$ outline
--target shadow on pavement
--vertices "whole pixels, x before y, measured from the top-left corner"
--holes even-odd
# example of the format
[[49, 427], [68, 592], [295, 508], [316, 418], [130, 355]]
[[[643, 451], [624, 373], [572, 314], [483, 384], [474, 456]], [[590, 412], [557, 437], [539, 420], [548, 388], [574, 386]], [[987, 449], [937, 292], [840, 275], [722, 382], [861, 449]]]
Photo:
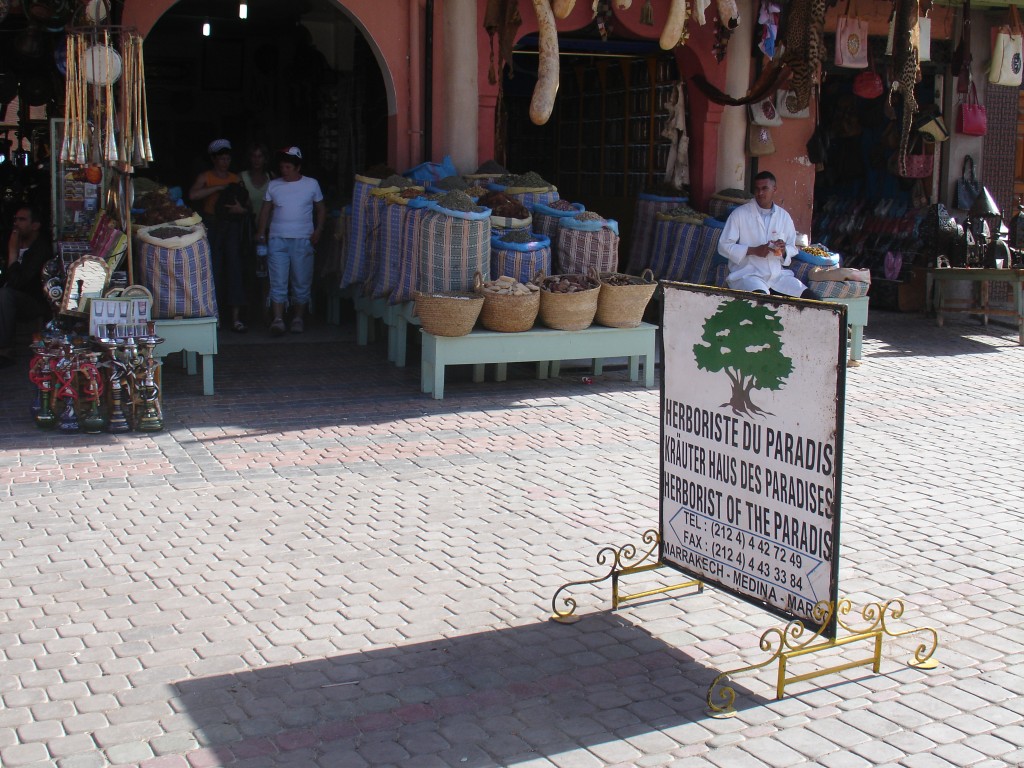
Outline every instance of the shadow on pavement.
[[[178, 682], [176, 707], [195, 722], [201, 743], [222, 763], [304, 750], [355, 751], [366, 763], [415, 765], [417, 756], [441, 764], [474, 767], [506, 765], [586, 747], [598, 749], [604, 743], [639, 737], [707, 719], [705, 690], [718, 673], [615, 613], [588, 614], [577, 624], [568, 626], [550, 622], [346, 654], [332, 657]], [[737, 707], [756, 707], [766, 702], [736, 684]]]

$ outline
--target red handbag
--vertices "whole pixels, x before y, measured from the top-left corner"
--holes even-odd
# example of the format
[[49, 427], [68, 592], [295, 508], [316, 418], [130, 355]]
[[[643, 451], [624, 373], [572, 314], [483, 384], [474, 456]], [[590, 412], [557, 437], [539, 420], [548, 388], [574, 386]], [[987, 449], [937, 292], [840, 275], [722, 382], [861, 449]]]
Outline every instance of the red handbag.
[[882, 95], [884, 91], [884, 84], [882, 78], [875, 70], [873, 57], [869, 49], [868, 56], [869, 68], [865, 71], [860, 73], [854, 78], [853, 85], [853, 90], [854, 94], [861, 98], [868, 99], [875, 99]]
[[958, 133], [971, 136], [984, 136], [987, 131], [987, 117], [986, 108], [979, 103], [975, 84], [972, 80], [969, 86], [966, 100], [960, 103], [958, 109], [956, 128]]

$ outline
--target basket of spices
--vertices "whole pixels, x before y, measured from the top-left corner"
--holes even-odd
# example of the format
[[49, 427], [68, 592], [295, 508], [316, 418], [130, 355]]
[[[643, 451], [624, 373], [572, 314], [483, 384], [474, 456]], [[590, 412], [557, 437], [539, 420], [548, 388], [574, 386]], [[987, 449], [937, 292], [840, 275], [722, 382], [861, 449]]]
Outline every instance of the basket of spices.
[[601, 286], [598, 277], [579, 274], [552, 275], [541, 281], [539, 317], [543, 324], [553, 329], [571, 331], [584, 330], [592, 325], [597, 309], [597, 304]]
[[483, 306], [480, 312], [480, 321], [482, 326], [491, 331], [511, 333], [529, 331], [534, 325], [540, 308], [540, 288], [535, 282], [523, 283], [510, 276], [502, 276], [496, 280], [484, 282], [478, 272], [475, 282], [476, 290], [483, 299]]
[[601, 287], [594, 321], [600, 325], [616, 328], [633, 328], [638, 326], [642, 320], [645, 311], [658, 285], [651, 270], [647, 268], [640, 277], [619, 273], [602, 273], [600, 277]]
[[470, 333], [475, 325], [484, 303], [483, 297], [474, 293], [462, 292], [436, 292], [424, 293], [416, 292], [414, 296], [415, 300], [415, 314], [419, 316], [423, 330], [435, 336], [452, 337], [464, 336]]

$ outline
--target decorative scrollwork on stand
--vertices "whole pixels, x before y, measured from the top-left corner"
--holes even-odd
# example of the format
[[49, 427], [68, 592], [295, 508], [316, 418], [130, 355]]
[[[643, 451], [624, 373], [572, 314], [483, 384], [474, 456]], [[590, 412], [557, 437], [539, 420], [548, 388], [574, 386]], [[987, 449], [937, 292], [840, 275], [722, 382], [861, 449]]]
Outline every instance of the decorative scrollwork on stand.
[[[906, 609], [901, 598], [867, 604], [860, 610], [860, 622], [851, 622], [848, 617], [853, 609], [851, 602], [844, 598], [833, 604], [828, 601], [821, 601], [815, 605], [809, 618], [820, 628], [804, 641], [805, 626], [801, 620], [793, 620], [783, 628], [771, 628], [761, 635], [759, 648], [770, 655], [765, 661], [718, 674], [709, 686], [706, 700], [710, 713], [718, 717], [734, 714], [735, 690], [726, 682], [733, 676], [765, 667], [774, 662], [779, 662], [779, 678], [777, 688], [777, 698], [782, 698], [786, 684], [869, 664], [873, 664], [875, 672], [879, 671], [882, 637], [887, 635], [894, 638], [924, 632], [931, 638], [918, 644], [910, 665], [920, 669], [934, 669], [938, 664], [932, 657], [938, 646], [938, 633], [933, 627], [921, 627], [898, 631], [891, 630], [887, 622], [901, 619]], [[875, 653], [868, 658], [842, 664], [795, 677], [786, 678], [786, 663], [789, 658], [868, 640], [874, 641]], [[831, 623], [834, 617], [838, 628], [851, 634], [833, 639], [822, 638], [822, 634]]]
[[570, 582], [559, 588], [552, 597], [552, 619], [564, 623], [572, 623], [580, 618], [574, 614], [578, 606], [575, 597], [567, 595], [561, 599], [562, 607], [559, 607], [559, 596], [569, 588], [598, 584], [612, 578], [617, 572], [636, 567], [649, 560], [656, 562], [660, 538], [657, 530], [649, 529], [642, 534], [640, 547], [632, 543], [619, 547], [607, 546], [601, 549], [596, 556], [597, 566], [609, 565], [607, 573], [596, 578]]

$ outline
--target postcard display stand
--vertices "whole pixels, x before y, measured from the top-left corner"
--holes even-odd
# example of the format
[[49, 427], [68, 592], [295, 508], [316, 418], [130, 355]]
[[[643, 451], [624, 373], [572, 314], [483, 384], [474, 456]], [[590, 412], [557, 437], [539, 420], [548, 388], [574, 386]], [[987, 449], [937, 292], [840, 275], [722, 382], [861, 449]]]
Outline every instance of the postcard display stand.
[[[926, 638], [918, 644], [909, 665], [922, 669], [934, 669], [939, 634], [931, 627], [894, 629], [905, 609], [901, 597], [867, 604], [854, 617], [853, 604], [838, 593], [842, 449], [845, 398], [846, 306], [829, 303], [763, 296], [689, 284], [664, 283], [660, 452], [660, 528], [644, 532], [639, 546], [606, 547], [597, 554], [597, 566], [609, 568], [602, 577], [563, 584], [552, 597], [552, 619], [569, 625], [579, 619], [570, 589], [610, 581], [612, 606], [686, 588], [713, 587], [787, 620], [785, 627], [765, 630], [758, 646], [769, 658], [718, 674], [708, 688], [706, 702], [712, 716], [732, 716], [735, 697], [730, 678], [777, 663], [776, 698], [782, 698], [787, 685], [867, 665], [880, 672], [883, 639], [921, 633]], [[857, 644], [871, 647], [867, 656], [791, 676], [786, 665], [798, 658]], [[620, 593], [620, 578], [658, 570], [679, 571], [690, 579], [625, 595]]]

